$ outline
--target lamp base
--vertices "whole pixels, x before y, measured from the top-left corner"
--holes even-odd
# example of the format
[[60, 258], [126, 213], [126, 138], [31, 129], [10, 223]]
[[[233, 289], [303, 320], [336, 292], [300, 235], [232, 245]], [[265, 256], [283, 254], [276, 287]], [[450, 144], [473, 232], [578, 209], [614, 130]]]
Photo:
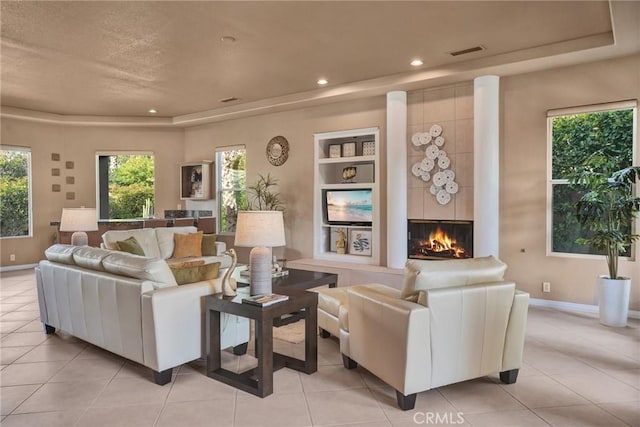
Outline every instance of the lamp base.
[[250, 295], [272, 294], [272, 276], [271, 272], [272, 266], [271, 262], [272, 256], [271, 248], [261, 246], [252, 248], [250, 254]]
[[87, 246], [88, 244], [88, 236], [86, 232], [81, 231], [77, 231], [72, 234], [71, 239], [71, 245], [78, 246]]

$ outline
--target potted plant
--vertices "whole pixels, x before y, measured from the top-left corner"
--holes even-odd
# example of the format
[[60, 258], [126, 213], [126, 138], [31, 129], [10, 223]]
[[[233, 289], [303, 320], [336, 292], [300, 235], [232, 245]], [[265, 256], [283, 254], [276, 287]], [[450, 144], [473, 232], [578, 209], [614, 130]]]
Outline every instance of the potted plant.
[[613, 172], [613, 163], [611, 158], [600, 152], [587, 158], [582, 169], [572, 176], [571, 182], [580, 186], [585, 192], [576, 205], [576, 215], [580, 224], [591, 231], [591, 236], [576, 240], [580, 244], [590, 244], [596, 249], [604, 252], [607, 261], [609, 276], [600, 276], [597, 283], [599, 300], [600, 322], [606, 326], [626, 327], [628, 313], [631, 279], [618, 276], [618, 257], [640, 236], [633, 233], [633, 222], [640, 211], [640, 197], [634, 197], [633, 186], [640, 178], [640, 166], [632, 166]]
[[248, 194], [248, 210], [257, 210], [270, 211], [277, 210], [284, 211], [284, 205], [280, 198], [280, 193], [276, 191], [279, 184], [279, 180], [268, 173], [266, 176], [259, 174], [258, 180], [254, 183], [247, 186]]

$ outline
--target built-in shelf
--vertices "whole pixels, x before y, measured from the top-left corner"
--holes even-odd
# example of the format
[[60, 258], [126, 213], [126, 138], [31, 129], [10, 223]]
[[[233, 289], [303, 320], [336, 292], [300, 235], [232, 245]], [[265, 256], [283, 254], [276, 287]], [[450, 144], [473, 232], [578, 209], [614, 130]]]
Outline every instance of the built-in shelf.
[[[374, 128], [359, 129], [315, 134], [314, 161], [314, 259], [359, 264], [380, 265], [380, 249], [379, 140], [379, 128]], [[326, 191], [335, 190], [359, 190], [371, 190], [371, 225], [333, 225], [329, 223], [325, 206]], [[337, 242], [340, 230], [346, 234], [345, 253], [338, 253]], [[345, 151], [355, 155], [342, 156]]]
[[183, 200], [207, 200], [212, 198], [212, 162], [208, 161], [202, 161], [200, 162], [185, 163], [180, 165], [180, 198]]

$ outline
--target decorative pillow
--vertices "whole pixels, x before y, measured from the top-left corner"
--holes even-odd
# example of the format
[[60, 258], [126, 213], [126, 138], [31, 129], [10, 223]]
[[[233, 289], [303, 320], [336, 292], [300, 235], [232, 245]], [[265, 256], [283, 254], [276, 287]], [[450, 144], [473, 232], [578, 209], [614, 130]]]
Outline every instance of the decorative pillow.
[[202, 256], [216, 256], [217, 254], [216, 242], [217, 238], [217, 234], [203, 234], [202, 239], [202, 243], [201, 248], [202, 252]]
[[191, 267], [205, 265], [205, 260], [203, 259], [190, 260], [178, 259], [169, 259], [166, 261], [170, 268], [178, 268]]
[[118, 241], [122, 241], [132, 236], [134, 236], [147, 257], [160, 257], [160, 251], [158, 247], [158, 241], [156, 238], [156, 233], [154, 228], [145, 228], [141, 229], [117, 230], [107, 230], [102, 236], [104, 246], [108, 249], [119, 250], [117, 243]]
[[157, 245], [159, 249], [159, 257], [165, 260], [171, 258], [175, 247], [174, 236], [177, 233], [194, 233], [199, 230], [193, 226], [183, 226], [181, 227], [165, 227], [155, 228], [155, 236], [157, 240]]
[[118, 248], [121, 251], [127, 252], [136, 255], [145, 256], [144, 251], [135, 237], [132, 236], [124, 240], [117, 242]]
[[193, 283], [201, 281], [210, 280], [218, 278], [219, 274], [220, 262], [198, 266], [184, 267], [175, 267], [171, 266], [171, 270], [178, 285]]
[[202, 231], [195, 233], [174, 233], [174, 242], [175, 244], [172, 258], [199, 257], [202, 256], [202, 238], [203, 232]]

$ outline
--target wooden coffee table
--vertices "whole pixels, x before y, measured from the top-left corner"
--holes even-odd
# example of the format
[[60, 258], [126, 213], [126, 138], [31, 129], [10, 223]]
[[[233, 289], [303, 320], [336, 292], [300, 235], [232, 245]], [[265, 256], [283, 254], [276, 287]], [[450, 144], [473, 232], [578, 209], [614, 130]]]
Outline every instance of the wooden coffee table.
[[[286, 367], [309, 374], [317, 371], [317, 293], [291, 288], [273, 288], [275, 292], [289, 295], [289, 300], [263, 307], [242, 303], [242, 298], [249, 296], [249, 288], [239, 288], [237, 297], [225, 297], [221, 294], [205, 296], [207, 366], [206, 372], [209, 377], [260, 397], [265, 397], [273, 393], [273, 371]], [[255, 354], [258, 360], [257, 367], [241, 373], [236, 373], [222, 368], [221, 359], [220, 313], [227, 313], [249, 318], [255, 320]], [[302, 360], [278, 353], [273, 351], [273, 328], [274, 320], [293, 312], [299, 312], [305, 320], [305, 358]]]

